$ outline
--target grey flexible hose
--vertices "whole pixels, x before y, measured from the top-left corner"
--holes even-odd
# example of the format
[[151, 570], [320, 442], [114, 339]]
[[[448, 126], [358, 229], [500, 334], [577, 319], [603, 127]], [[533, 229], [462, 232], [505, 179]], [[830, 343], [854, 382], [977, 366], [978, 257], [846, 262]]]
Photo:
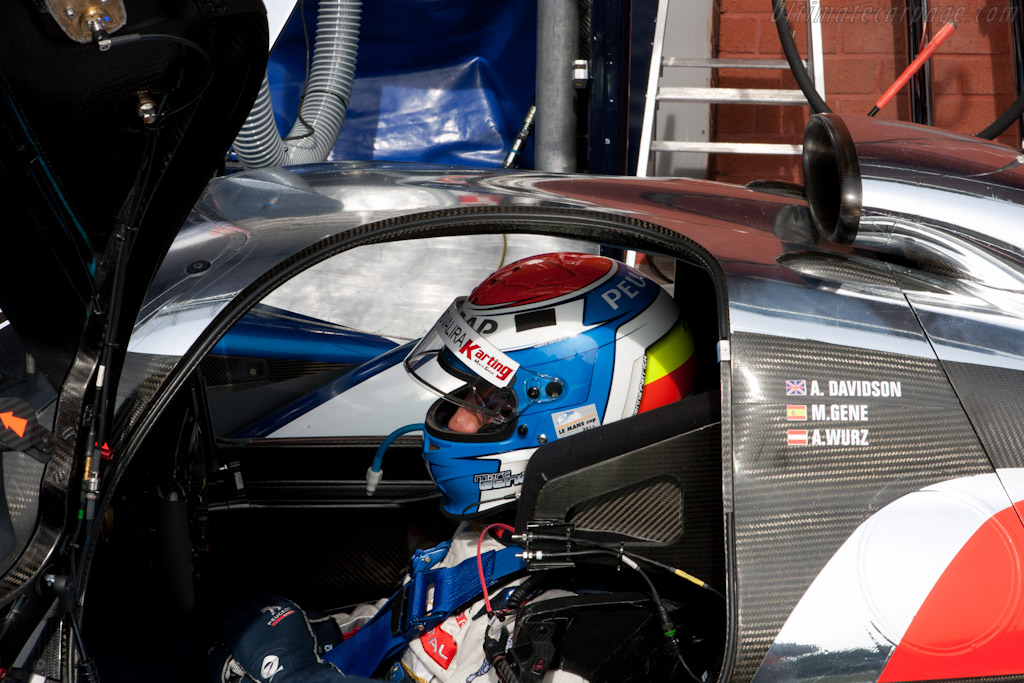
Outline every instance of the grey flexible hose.
[[297, 119], [286, 139], [282, 139], [277, 129], [270, 97], [269, 85], [265, 76], [251, 113], [234, 141], [234, 150], [245, 169], [319, 162], [325, 161], [337, 138], [348, 107], [355, 70], [362, 1], [358, 0], [321, 0], [318, 10], [315, 46], [308, 80]]

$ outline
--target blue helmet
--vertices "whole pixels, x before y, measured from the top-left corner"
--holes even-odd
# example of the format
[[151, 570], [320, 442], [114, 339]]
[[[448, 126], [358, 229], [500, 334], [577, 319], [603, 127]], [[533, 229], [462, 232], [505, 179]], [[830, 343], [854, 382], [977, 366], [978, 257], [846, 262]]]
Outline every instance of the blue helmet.
[[410, 376], [439, 397], [425, 417], [424, 456], [431, 475], [443, 494], [443, 510], [452, 517], [467, 518], [513, 505], [522, 485], [526, 465], [537, 446], [677, 400], [691, 391], [696, 373], [692, 337], [672, 297], [652, 280], [629, 266], [602, 256], [573, 253], [557, 253], [531, 257], [503, 267], [474, 289], [470, 296], [457, 299], [403, 361]]

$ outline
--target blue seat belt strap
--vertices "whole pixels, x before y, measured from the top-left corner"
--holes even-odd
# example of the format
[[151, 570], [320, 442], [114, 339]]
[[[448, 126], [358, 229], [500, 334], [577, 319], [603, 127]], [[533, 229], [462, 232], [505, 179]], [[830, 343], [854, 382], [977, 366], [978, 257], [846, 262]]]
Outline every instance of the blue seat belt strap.
[[[410, 576], [410, 580], [365, 624], [348, 639], [324, 654], [323, 659], [333, 664], [347, 675], [369, 676], [388, 658], [394, 655], [414, 638], [444, 621], [460, 607], [480, 595], [481, 589], [476, 557], [471, 557], [453, 567], [415, 571]], [[515, 556], [523, 550], [517, 546], [484, 553], [481, 558], [487, 585], [525, 569], [525, 561]], [[428, 611], [427, 597], [433, 585], [433, 599]]]

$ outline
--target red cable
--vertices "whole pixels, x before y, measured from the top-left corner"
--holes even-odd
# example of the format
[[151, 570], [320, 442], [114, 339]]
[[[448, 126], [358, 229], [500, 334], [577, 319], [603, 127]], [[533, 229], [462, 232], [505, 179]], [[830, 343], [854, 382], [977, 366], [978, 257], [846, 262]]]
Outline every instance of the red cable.
[[515, 531], [514, 527], [501, 523], [494, 523], [485, 527], [478, 538], [477, 551], [476, 555], [477, 559], [478, 573], [482, 589], [483, 598], [488, 615], [493, 611], [491, 606], [482, 564], [482, 542], [487, 532], [493, 528], [499, 528], [511, 532]]
[[955, 23], [951, 22], [945, 25], [924, 48], [896, 80], [875, 103], [875, 111], [884, 108], [913, 75], [919, 70], [924, 63], [952, 33], [957, 27]]

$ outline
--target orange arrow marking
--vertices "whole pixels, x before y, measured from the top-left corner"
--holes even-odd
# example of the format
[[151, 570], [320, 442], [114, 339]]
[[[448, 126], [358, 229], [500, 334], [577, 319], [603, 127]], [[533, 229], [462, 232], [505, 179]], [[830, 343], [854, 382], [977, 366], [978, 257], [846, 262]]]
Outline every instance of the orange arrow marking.
[[20, 438], [24, 438], [24, 434], [27, 424], [27, 420], [23, 418], [15, 417], [11, 411], [8, 412], [0, 413], [0, 420], [5, 428], [10, 429], [16, 433]]

